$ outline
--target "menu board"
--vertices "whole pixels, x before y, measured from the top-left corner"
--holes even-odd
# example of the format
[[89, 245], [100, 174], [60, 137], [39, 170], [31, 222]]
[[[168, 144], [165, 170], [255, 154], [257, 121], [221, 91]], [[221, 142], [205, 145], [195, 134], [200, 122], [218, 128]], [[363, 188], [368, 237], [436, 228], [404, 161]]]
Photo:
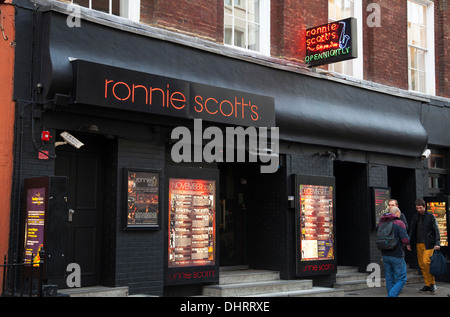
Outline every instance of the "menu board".
[[443, 201], [436, 201], [434, 202], [427, 202], [427, 211], [433, 214], [436, 218], [438, 226], [440, 233], [440, 246], [448, 246], [447, 225], [446, 207], [446, 203]]
[[126, 228], [159, 228], [159, 212], [160, 180], [159, 173], [155, 172], [149, 172], [133, 170], [127, 170], [126, 174], [127, 184], [127, 207]]
[[45, 199], [46, 187], [41, 188], [29, 188], [26, 193], [26, 209], [25, 232], [25, 243], [24, 250], [25, 248], [24, 263], [39, 263], [40, 259], [39, 256], [39, 252], [44, 246], [45, 215], [46, 206]]
[[326, 260], [330, 260], [334, 259], [334, 241], [333, 218], [333, 186], [310, 185], [299, 184], [300, 214], [300, 235], [301, 261]]
[[168, 237], [169, 241], [168, 248], [168, 267], [171, 268], [191, 266], [215, 265], [215, 191], [216, 185], [214, 180], [185, 179], [169, 178], [169, 224]]
[[383, 215], [388, 212], [389, 208], [388, 204], [390, 197], [390, 189], [388, 188], [380, 188], [374, 187], [372, 188], [373, 192], [373, 200], [375, 216], [375, 227], [379, 223], [382, 216]]

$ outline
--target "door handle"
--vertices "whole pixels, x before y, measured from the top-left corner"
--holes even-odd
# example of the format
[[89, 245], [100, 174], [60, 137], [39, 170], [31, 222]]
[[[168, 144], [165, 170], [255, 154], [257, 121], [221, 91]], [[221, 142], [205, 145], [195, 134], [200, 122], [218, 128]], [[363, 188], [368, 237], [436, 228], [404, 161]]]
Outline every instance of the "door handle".
[[72, 218], [74, 213], [75, 213], [75, 210], [73, 209], [69, 209], [68, 212], [68, 221], [71, 222], [72, 222]]

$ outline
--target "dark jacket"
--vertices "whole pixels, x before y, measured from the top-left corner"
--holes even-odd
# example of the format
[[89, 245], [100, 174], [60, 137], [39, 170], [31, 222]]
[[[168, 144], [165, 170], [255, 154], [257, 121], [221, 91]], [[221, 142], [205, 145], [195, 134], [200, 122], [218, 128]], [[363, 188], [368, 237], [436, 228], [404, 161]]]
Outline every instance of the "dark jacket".
[[422, 216], [417, 213], [413, 218], [411, 222], [409, 234], [411, 238], [411, 245], [414, 246], [418, 243], [417, 231], [417, 225], [418, 221], [422, 221], [422, 240], [425, 245], [425, 249], [433, 249], [435, 245], [440, 245], [440, 235], [439, 230], [435, 216], [428, 212], [424, 212], [426, 213]]
[[382, 223], [386, 221], [393, 221], [393, 226], [395, 234], [399, 241], [397, 246], [398, 247], [392, 250], [382, 250], [382, 256], [389, 256], [403, 258], [404, 256], [404, 247], [410, 243], [408, 233], [407, 235], [406, 227], [405, 223], [394, 215], [390, 213], [386, 213], [381, 217], [380, 222], [378, 226]]

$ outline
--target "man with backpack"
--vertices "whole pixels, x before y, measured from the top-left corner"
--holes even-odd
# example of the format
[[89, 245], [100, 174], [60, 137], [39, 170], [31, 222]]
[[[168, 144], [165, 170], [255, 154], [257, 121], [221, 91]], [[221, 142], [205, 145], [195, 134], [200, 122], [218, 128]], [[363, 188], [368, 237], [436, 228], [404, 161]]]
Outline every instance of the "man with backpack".
[[400, 220], [401, 211], [396, 207], [390, 207], [388, 212], [381, 217], [380, 222], [377, 227], [377, 234], [376, 241], [377, 247], [381, 250], [384, 263], [387, 294], [388, 297], [397, 297], [402, 290], [407, 280], [407, 272], [406, 263], [404, 259], [404, 246], [409, 245], [409, 239], [404, 222]]

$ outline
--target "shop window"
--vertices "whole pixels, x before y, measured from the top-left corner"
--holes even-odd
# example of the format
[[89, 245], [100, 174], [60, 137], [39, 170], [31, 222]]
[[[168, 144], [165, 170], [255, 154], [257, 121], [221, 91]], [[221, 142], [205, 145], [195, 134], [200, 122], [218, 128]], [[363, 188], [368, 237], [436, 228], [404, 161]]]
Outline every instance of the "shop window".
[[71, 3], [76, 4], [91, 9], [127, 18], [134, 21], [139, 22], [140, 18], [140, 0], [71, 0]]
[[434, 63], [434, 7], [433, 2], [422, 0], [408, 0], [408, 82], [409, 90], [430, 94], [435, 94]]
[[446, 171], [444, 152], [439, 150], [432, 149], [427, 165], [429, 169], [428, 181], [429, 191], [430, 189], [430, 194], [434, 195], [443, 194], [446, 192]]
[[440, 151], [432, 150], [432, 152], [429, 158], [428, 159], [428, 167], [434, 169], [444, 169], [444, 156], [442, 152]]
[[329, 65], [329, 70], [335, 72], [351, 76], [362, 79], [363, 77], [363, 49], [362, 42], [363, 44], [362, 35], [362, 0], [328, 0], [328, 15], [329, 17], [328, 22], [332, 22], [346, 18], [353, 17], [357, 19], [357, 26], [358, 58], [356, 59], [335, 63]]
[[270, 55], [270, 0], [224, 0], [224, 44], [259, 52], [266, 55]]

